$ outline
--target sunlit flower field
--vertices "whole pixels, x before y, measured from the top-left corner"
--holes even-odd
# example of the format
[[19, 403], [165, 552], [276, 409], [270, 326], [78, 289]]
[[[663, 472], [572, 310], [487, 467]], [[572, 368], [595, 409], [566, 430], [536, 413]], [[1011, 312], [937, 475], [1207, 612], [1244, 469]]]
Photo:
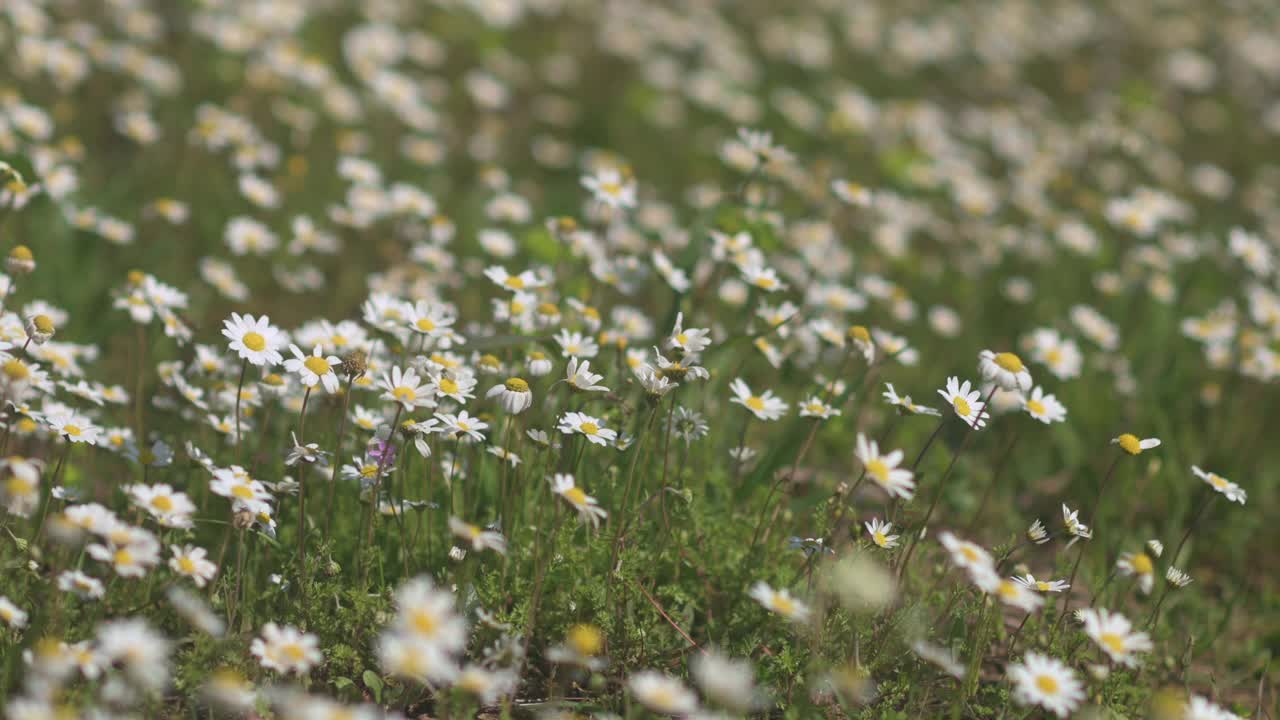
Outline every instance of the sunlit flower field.
[[676, 0], [0, 0], [0, 707], [10, 720], [506, 718], [1276, 719], [1280, 642], [1280, 391], [1280, 15], [1270, 3], [1180, 0]]

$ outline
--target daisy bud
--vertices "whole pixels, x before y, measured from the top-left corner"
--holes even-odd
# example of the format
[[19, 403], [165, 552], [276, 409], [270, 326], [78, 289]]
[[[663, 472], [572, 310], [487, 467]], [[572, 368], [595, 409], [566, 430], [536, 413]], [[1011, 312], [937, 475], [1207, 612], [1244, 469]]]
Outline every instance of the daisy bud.
[[362, 351], [356, 350], [349, 353], [342, 358], [342, 365], [344, 373], [353, 379], [364, 375], [367, 370], [367, 355]]
[[24, 245], [17, 245], [9, 252], [6, 263], [7, 267], [10, 272], [17, 274], [26, 274], [34, 271], [36, 267], [36, 263], [32, 252], [28, 246]]
[[255, 520], [255, 514], [251, 511], [247, 509], [240, 509], [233, 513], [232, 526], [239, 530], [246, 530], [252, 526]]
[[38, 314], [28, 319], [26, 323], [25, 328], [28, 337], [38, 345], [42, 345], [53, 337], [56, 329], [52, 320], [47, 314]]
[[143, 285], [147, 276], [142, 271], [134, 269], [128, 272], [127, 275], [127, 281], [128, 285], [135, 288]]

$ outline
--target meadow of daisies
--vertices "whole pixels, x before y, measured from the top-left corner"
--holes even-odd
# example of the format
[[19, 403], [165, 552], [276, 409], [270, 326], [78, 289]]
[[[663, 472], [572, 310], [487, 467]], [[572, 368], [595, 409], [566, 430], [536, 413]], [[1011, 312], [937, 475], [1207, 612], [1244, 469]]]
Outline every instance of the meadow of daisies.
[[1028, 0], [642, 2], [638, 0], [4, 0], [0, 8], [0, 222], [0, 707], [11, 720], [58, 718], [646, 718], [1276, 718], [1280, 637], [1277, 429], [1280, 425], [1280, 13], [1268, 2]]

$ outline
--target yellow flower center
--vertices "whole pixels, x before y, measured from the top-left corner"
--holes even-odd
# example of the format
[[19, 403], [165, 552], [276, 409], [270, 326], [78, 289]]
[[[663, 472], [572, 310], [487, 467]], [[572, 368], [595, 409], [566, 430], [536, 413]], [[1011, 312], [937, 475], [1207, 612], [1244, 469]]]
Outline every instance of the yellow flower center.
[[1214, 488], [1221, 490], [1225, 488], [1230, 484], [1229, 481], [1214, 473], [1210, 473], [1207, 478]]
[[1043, 674], [1036, 677], [1035, 684], [1040, 691], [1046, 695], [1056, 695], [1059, 691], [1059, 681], [1051, 675]]
[[529, 392], [529, 387], [526, 381], [517, 377], [511, 377], [505, 383], [505, 387], [509, 392], [524, 393]]
[[49, 334], [53, 333], [55, 329], [52, 320], [46, 314], [38, 314], [32, 318], [32, 323], [39, 332], [45, 334]]
[[775, 286], [776, 282], [771, 277], [765, 276], [761, 276], [756, 279], [755, 284], [763, 289], [769, 289]]
[[790, 598], [780, 595], [775, 595], [773, 599], [773, 608], [780, 614], [787, 616], [793, 615], [796, 609], [795, 603]]
[[1115, 633], [1102, 633], [1099, 638], [1099, 642], [1114, 654], [1125, 654], [1125, 641], [1123, 636]]
[[416, 321], [415, 325], [418, 330], [424, 332], [430, 332], [436, 329], [436, 324], [428, 318], [422, 318]]
[[1001, 368], [1012, 373], [1018, 373], [1024, 371], [1025, 368], [1020, 358], [1014, 353], [1004, 352], [994, 355], [994, 362]]
[[309, 356], [304, 361], [304, 366], [313, 373], [319, 376], [327, 375], [331, 370], [330, 364], [325, 358], [317, 356]]
[[884, 532], [878, 531], [873, 534], [873, 539], [876, 545], [883, 547], [888, 544], [887, 538]]
[[231, 490], [232, 495], [238, 498], [247, 500], [255, 498], [255, 494], [253, 490], [249, 485], [234, 485]]
[[587, 494], [580, 488], [574, 487], [564, 491], [563, 495], [568, 501], [577, 506], [586, 505], [587, 503]]
[[366, 464], [361, 466], [360, 473], [362, 477], [369, 478], [377, 474], [378, 469], [378, 465], [374, 464]]
[[393, 397], [398, 401], [414, 401], [416, 398], [416, 392], [414, 389], [407, 386], [397, 386], [392, 392]]
[[121, 548], [116, 551], [113, 558], [116, 565], [129, 565], [133, 563], [133, 558], [130, 552], [125, 548]]
[[1051, 588], [1050, 584], [1046, 582], [1042, 581], [1037, 581], [1036, 584], [1037, 589], [1042, 592], [1048, 592]]
[[688, 335], [683, 332], [677, 334], [674, 338], [676, 342], [682, 345], [687, 344], [688, 340]]
[[870, 343], [871, 339], [868, 331], [865, 326], [855, 325], [849, 328], [848, 333], [851, 338], [862, 343]]
[[458, 385], [454, 380], [447, 378], [441, 378], [438, 385], [442, 393], [447, 395], [456, 393], [460, 390]]
[[504, 282], [505, 286], [509, 288], [519, 290], [525, 287], [524, 281], [518, 276], [510, 276]]
[[184, 556], [179, 559], [178, 563], [182, 572], [186, 574], [194, 574], [196, 568], [195, 563], [190, 557]]
[[23, 496], [31, 493], [36, 488], [33, 484], [15, 475], [9, 477], [5, 484], [6, 494], [12, 497]]
[[956, 413], [963, 417], [968, 417], [971, 412], [971, 407], [967, 400], [961, 396], [957, 396], [953, 399], [952, 403]]
[[174, 508], [174, 504], [171, 498], [165, 495], [157, 495], [151, 501], [151, 506], [162, 512], [171, 512]]
[[299, 644], [293, 643], [282, 646], [281, 651], [284, 656], [292, 662], [297, 663], [302, 661], [305, 657], [305, 650]]
[[600, 428], [595, 423], [589, 422], [585, 422], [580, 425], [581, 430], [584, 434], [593, 436], [598, 434]]
[[601, 651], [603, 644], [603, 638], [601, 633], [595, 626], [580, 624], [570, 628], [567, 635], [567, 642], [579, 655], [588, 656], [594, 656]]
[[1136, 455], [1142, 451], [1140, 440], [1132, 434], [1127, 433], [1120, 435], [1117, 441], [1120, 448], [1129, 454]]
[[19, 381], [27, 379], [30, 375], [30, 370], [24, 362], [16, 358], [12, 358], [4, 362], [0, 369], [9, 379], [15, 381]]
[[1148, 575], [1154, 573], [1153, 561], [1144, 553], [1140, 553], [1132, 558], [1131, 564], [1136, 572], [1143, 575]]
[[971, 547], [967, 545], [962, 545], [959, 552], [968, 562], [977, 562], [980, 558], [979, 554]]
[[1018, 586], [1008, 580], [1001, 580], [997, 588], [997, 593], [1001, 598], [1008, 599], [1016, 597], [1018, 593]]
[[763, 411], [764, 407], [764, 402], [762, 398], [758, 396], [751, 396], [745, 400], [745, 405], [752, 410], [758, 412]]
[[1046, 408], [1042, 402], [1035, 400], [1028, 400], [1026, 404], [1030, 413], [1034, 415], [1042, 415], [1046, 413]]
[[866, 463], [866, 471], [875, 479], [882, 484], [886, 484], [889, 478], [890, 469], [886, 463], [880, 458], [874, 458]]
[[411, 613], [410, 620], [411, 627], [419, 634], [429, 636], [435, 633], [439, 625], [438, 621], [435, 615], [425, 610], [416, 610]]
[[25, 245], [17, 245], [10, 252], [9, 257], [16, 260], [25, 261], [29, 261], [33, 260], [33, 255], [31, 250]]
[[266, 346], [266, 342], [264, 336], [256, 332], [248, 332], [242, 338], [242, 343], [245, 347], [254, 352], [260, 352], [264, 350]]
[[67, 436], [78, 437], [82, 435], [83, 431], [78, 425], [72, 424], [68, 424], [63, 427], [63, 431]]
[[1045, 355], [1046, 363], [1052, 366], [1058, 365], [1063, 359], [1062, 352], [1056, 348], [1052, 348]]

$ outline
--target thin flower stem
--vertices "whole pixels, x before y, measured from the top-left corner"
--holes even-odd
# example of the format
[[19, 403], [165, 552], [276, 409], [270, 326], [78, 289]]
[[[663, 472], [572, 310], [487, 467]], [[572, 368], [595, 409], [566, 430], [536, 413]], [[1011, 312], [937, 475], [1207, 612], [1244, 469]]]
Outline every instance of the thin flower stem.
[[[298, 570], [300, 578], [299, 587], [300, 597], [304, 619], [307, 611], [307, 595], [306, 586], [308, 579], [305, 557], [307, 524], [306, 511], [306, 461], [300, 458], [298, 462], [298, 496], [299, 500], [298, 515], [298, 534], [297, 557]], [[307, 407], [312, 388], [307, 386], [299, 415], [299, 423], [298, 444], [305, 446], [305, 421]]]
[[241, 441], [241, 405], [243, 390], [243, 386], [247, 370], [248, 360], [244, 358], [242, 365], [237, 386], [235, 409], [236, 446], [239, 448]]
[[[993, 386], [983, 402], [982, 410], [968, 427], [959, 447], [953, 455], [949, 464], [940, 481], [920, 526], [921, 530], [926, 529], [957, 463], [977, 429], [977, 424], [982, 420], [983, 416], [990, 417], [989, 409], [990, 401], [997, 387]], [[911, 557], [920, 537], [921, 532], [911, 532], [907, 549], [903, 556], [899, 570], [898, 581], [901, 585]], [[937, 435], [936, 429], [934, 435], [929, 439], [930, 444]], [[928, 446], [927, 444], [917, 461], [922, 457]]]
[[324, 537], [327, 545], [331, 537], [332, 523], [334, 513], [333, 509], [336, 492], [339, 468], [341, 467], [343, 442], [347, 421], [352, 386], [354, 379], [353, 375], [348, 375], [344, 396], [344, 402], [338, 431], [335, 441], [332, 462], [333, 467], [326, 505], [325, 518], [325, 530]]
[[[1107, 471], [1097, 494], [1089, 516], [1090, 520], [1096, 522], [1096, 515], [1103, 496], [1110, 483], [1110, 479], [1122, 456], [1123, 451], [1118, 451]], [[1070, 607], [1070, 595], [1064, 592], [1063, 608], [1051, 631], [1049, 642], [1052, 643]], [[1081, 547], [1074, 564], [1070, 578], [1067, 583], [1069, 587], [1074, 587], [1077, 575], [1087, 542], [1082, 540]]]

